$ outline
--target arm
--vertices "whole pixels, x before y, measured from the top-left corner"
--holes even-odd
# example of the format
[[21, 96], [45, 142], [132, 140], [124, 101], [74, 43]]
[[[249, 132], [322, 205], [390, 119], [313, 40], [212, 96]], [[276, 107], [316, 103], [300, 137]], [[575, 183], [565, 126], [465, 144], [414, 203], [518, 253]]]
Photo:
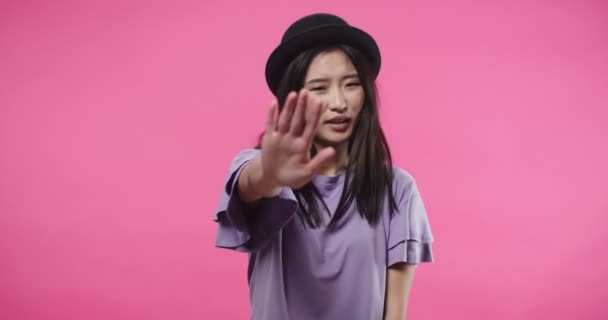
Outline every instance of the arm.
[[224, 186], [214, 219], [219, 225], [215, 243], [217, 247], [252, 253], [259, 250], [269, 243], [297, 212], [298, 200], [293, 190], [306, 184], [312, 179], [318, 170], [334, 157], [335, 153], [332, 147], [325, 147], [311, 159], [310, 150], [315, 130], [319, 123], [321, 110], [325, 107], [318, 102], [306, 106], [306, 90], [299, 96], [293, 92], [289, 94], [284, 108], [277, 121], [275, 115], [277, 108], [276, 100], [269, 108], [265, 132], [261, 144], [261, 150], [246, 150], [238, 155], [231, 164]]
[[386, 297], [385, 301], [384, 320], [401, 320], [405, 319], [410, 291], [414, 277], [415, 271], [417, 264], [399, 263], [388, 268], [387, 271]]

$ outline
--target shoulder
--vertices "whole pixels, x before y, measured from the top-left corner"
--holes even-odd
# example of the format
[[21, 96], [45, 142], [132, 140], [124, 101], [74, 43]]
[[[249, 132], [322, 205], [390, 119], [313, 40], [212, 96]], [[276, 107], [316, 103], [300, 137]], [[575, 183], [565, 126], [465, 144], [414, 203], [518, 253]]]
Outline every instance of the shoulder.
[[415, 179], [413, 175], [408, 171], [402, 168], [397, 166], [393, 166], [393, 181], [394, 185], [395, 185], [402, 188], [412, 184], [415, 183]]
[[239, 151], [233, 156], [233, 163], [242, 163], [246, 161], [250, 160], [256, 156], [262, 151], [258, 149], [248, 148], [247, 148]]
[[235, 157], [247, 157], [254, 156], [260, 153], [261, 151], [260, 149], [248, 148], [244, 148], [246, 149], [242, 149], [237, 152]]
[[231, 177], [243, 168], [245, 164], [257, 156], [261, 151], [257, 149], [242, 149], [232, 156], [231, 162], [229, 166], [228, 173]]
[[408, 197], [414, 192], [418, 192], [415, 178], [410, 172], [405, 169], [398, 166], [393, 166], [393, 191], [396, 196], [396, 200], [398, 201], [404, 197]]

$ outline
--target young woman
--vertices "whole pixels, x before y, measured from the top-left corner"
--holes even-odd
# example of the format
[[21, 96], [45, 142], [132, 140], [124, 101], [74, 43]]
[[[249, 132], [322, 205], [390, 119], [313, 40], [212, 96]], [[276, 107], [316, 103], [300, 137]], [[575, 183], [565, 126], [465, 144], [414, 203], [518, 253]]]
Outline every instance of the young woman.
[[404, 319], [415, 267], [418, 263], [433, 261], [431, 246], [433, 238], [424, 206], [414, 179], [408, 172], [392, 165], [389, 148], [381, 128], [378, 114], [375, 81], [380, 69], [380, 54], [374, 39], [364, 31], [349, 25], [341, 18], [328, 14], [314, 14], [299, 19], [287, 29], [280, 44], [269, 57], [266, 67], [266, 80], [276, 99], [268, 111], [265, 129], [256, 148], [243, 150], [234, 159], [227, 175], [215, 219], [219, 226], [215, 246], [249, 253], [248, 277], [250, 290], [251, 319], [267, 320], [336, 319], [364, 320]]

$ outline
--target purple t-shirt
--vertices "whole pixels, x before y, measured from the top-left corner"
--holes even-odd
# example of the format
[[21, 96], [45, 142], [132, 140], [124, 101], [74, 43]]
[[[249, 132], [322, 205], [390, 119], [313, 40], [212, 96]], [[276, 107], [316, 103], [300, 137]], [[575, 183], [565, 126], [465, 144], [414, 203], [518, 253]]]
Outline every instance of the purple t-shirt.
[[[249, 253], [248, 275], [250, 291], [251, 320], [299, 320], [318, 319], [381, 320], [383, 316], [387, 267], [400, 262], [412, 263], [429, 262], [433, 260], [431, 245], [433, 238], [424, 205], [412, 176], [402, 169], [395, 167], [394, 189], [398, 210], [393, 217], [389, 216], [388, 201], [384, 201], [384, 206], [379, 223], [371, 226], [356, 210], [355, 200], [335, 230], [325, 228], [330, 219], [326, 211], [321, 211], [324, 220], [322, 228], [310, 229], [297, 215], [297, 201], [292, 189], [285, 187], [276, 197], [263, 199], [254, 207], [250, 207], [239, 199], [237, 179], [245, 164], [257, 155], [261, 150], [247, 149], [238, 154], [232, 163], [228, 172], [215, 218], [219, 225], [215, 246]], [[313, 180], [332, 214], [336, 209], [343, 189], [345, 171], [341, 171], [335, 176], [316, 176]]]

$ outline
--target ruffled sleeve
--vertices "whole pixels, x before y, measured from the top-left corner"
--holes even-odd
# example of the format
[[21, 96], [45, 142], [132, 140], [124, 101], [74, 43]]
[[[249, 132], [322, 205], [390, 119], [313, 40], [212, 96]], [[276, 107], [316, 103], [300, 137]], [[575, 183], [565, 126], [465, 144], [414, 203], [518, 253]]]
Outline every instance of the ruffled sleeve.
[[260, 150], [254, 149], [246, 149], [238, 154], [231, 164], [223, 185], [222, 192], [214, 219], [218, 224], [215, 246], [245, 252], [254, 252], [262, 248], [277, 235], [280, 230], [293, 218], [297, 209], [297, 200], [291, 188], [283, 188], [278, 195], [272, 198], [262, 198], [253, 206], [242, 201], [238, 193], [238, 177], [247, 163], [259, 154]]
[[388, 267], [400, 262], [404, 262], [414, 264], [433, 261], [432, 244], [434, 240], [429, 221], [424, 204], [414, 179], [409, 173], [402, 169], [396, 168], [395, 173], [395, 189], [397, 205], [398, 209], [390, 220], [389, 227], [387, 262]]

